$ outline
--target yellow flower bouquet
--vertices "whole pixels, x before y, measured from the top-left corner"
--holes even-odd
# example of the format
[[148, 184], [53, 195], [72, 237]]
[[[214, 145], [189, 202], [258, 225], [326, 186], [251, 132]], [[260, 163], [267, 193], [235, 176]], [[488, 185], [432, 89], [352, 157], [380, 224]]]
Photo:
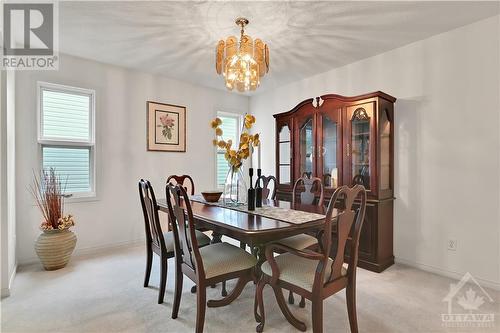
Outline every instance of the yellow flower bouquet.
[[255, 117], [251, 115], [245, 114], [241, 132], [239, 139], [239, 143], [233, 143], [232, 140], [224, 140], [223, 135], [223, 131], [221, 127], [222, 121], [219, 117], [211, 121], [211, 126], [215, 131], [215, 138], [212, 145], [224, 150], [224, 156], [229, 166], [228, 174], [224, 186], [224, 192], [223, 196], [224, 204], [231, 205], [242, 205], [246, 203], [247, 199], [247, 188], [245, 182], [245, 178], [242, 174], [241, 169], [244, 160], [251, 156], [253, 148], [260, 145], [259, 134], [250, 134], [249, 131], [255, 122]]
[[238, 170], [242, 165], [243, 161], [249, 157], [253, 148], [259, 146], [260, 142], [259, 135], [258, 133], [253, 135], [248, 132], [252, 127], [255, 122], [255, 118], [253, 115], [245, 114], [244, 120], [237, 150], [235, 146], [234, 149], [232, 140], [223, 140], [223, 130], [219, 127], [223, 124], [221, 118], [216, 118], [211, 121], [211, 126], [215, 131], [216, 137], [213, 141], [213, 145], [225, 150], [225, 154], [224, 155], [231, 168]]

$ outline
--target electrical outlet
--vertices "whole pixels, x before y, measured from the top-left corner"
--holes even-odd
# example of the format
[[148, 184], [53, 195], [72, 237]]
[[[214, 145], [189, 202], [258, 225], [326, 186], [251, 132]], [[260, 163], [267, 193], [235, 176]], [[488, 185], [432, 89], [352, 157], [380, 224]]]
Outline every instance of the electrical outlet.
[[456, 251], [457, 249], [457, 240], [455, 239], [450, 239], [449, 238], [448, 243], [447, 249], [450, 251]]

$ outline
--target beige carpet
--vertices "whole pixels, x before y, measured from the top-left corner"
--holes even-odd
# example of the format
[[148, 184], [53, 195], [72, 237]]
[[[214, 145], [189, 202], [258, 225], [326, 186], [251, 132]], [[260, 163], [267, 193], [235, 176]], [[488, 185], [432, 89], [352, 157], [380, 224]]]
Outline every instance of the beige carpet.
[[[13, 286], [12, 296], [1, 301], [2, 332], [194, 332], [195, 296], [189, 292], [191, 283], [186, 277], [178, 320], [170, 319], [173, 294], [173, 262], [169, 261], [169, 274], [164, 304], [157, 305], [158, 261], [154, 262], [150, 288], [142, 288], [145, 259], [143, 246], [110, 251], [98, 256], [83, 256], [73, 260], [66, 268], [52, 272], [43, 271], [38, 264], [20, 268]], [[452, 280], [396, 264], [381, 274], [373, 273], [362, 269], [358, 269], [358, 316], [360, 332], [500, 332], [500, 293], [488, 290], [495, 303], [487, 303], [481, 306], [482, 313], [496, 312], [496, 328], [446, 328], [442, 326], [441, 313], [446, 313], [448, 307], [442, 300], [449, 290]], [[255, 332], [255, 322], [252, 316], [254, 285], [249, 283], [239, 298], [227, 307], [206, 310], [205, 332]], [[324, 308], [324, 332], [349, 332], [344, 292], [327, 299]], [[281, 315], [270, 288], [265, 289], [265, 301], [267, 320], [265, 332], [297, 332]], [[309, 302], [304, 310], [295, 305], [291, 309], [299, 319], [303, 320], [311, 332], [310, 307]], [[216, 289], [208, 289], [208, 300], [220, 297], [220, 286]]]

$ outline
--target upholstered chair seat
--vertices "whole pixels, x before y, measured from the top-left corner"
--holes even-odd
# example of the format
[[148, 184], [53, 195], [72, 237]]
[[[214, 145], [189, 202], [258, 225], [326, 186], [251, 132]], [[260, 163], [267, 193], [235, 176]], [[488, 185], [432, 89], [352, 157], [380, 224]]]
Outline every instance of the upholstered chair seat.
[[[173, 232], [169, 231], [171, 232], [167, 232], [163, 233], [163, 234], [165, 241], [165, 245], [168, 253], [169, 252], [174, 252], [175, 243], [174, 236]], [[198, 242], [199, 247], [204, 246], [210, 244], [211, 240], [207, 235], [202, 232], [198, 230], [195, 230], [196, 237]]]
[[[315, 274], [319, 261], [320, 260], [312, 260], [289, 253], [286, 253], [276, 256], [275, 259], [280, 271], [279, 280], [289, 283], [311, 292], [312, 290]], [[329, 277], [330, 277], [333, 260], [329, 258], [327, 266], [325, 270], [324, 282], [327, 282]], [[272, 272], [270, 264], [267, 261], [262, 264], [261, 268], [262, 272], [272, 277]], [[347, 275], [347, 266], [344, 264], [341, 271], [342, 276]]]
[[251, 254], [240, 248], [224, 242], [210, 245], [200, 249], [200, 253], [203, 263], [205, 271], [205, 275], [207, 279], [217, 276], [248, 269], [254, 267], [258, 260]]
[[289, 247], [300, 250], [305, 249], [317, 244], [318, 242], [317, 238], [313, 236], [306, 234], [301, 234], [293, 236], [278, 240], [280, 241], [278, 242]]

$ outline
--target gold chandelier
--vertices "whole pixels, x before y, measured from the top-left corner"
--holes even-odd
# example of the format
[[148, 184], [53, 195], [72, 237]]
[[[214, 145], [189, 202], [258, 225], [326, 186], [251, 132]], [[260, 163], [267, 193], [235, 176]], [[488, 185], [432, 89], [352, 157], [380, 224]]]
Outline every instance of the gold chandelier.
[[232, 90], [236, 87], [238, 91], [242, 92], [256, 89], [260, 84], [260, 77], [263, 77], [269, 70], [269, 50], [266, 44], [261, 40], [256, 38], [254, 42], [250, 36], [244, 34], [244, 27], [250, 22], [245, 18], [237, 18], [235, 22], [241, 29], [241, 34], [239, 44], [235, 36], [228, 37], [224, 43], [223, 39], [219, 41], [216, 48], [216, 70], [218, 74], [223, 74], [227, 89]]

